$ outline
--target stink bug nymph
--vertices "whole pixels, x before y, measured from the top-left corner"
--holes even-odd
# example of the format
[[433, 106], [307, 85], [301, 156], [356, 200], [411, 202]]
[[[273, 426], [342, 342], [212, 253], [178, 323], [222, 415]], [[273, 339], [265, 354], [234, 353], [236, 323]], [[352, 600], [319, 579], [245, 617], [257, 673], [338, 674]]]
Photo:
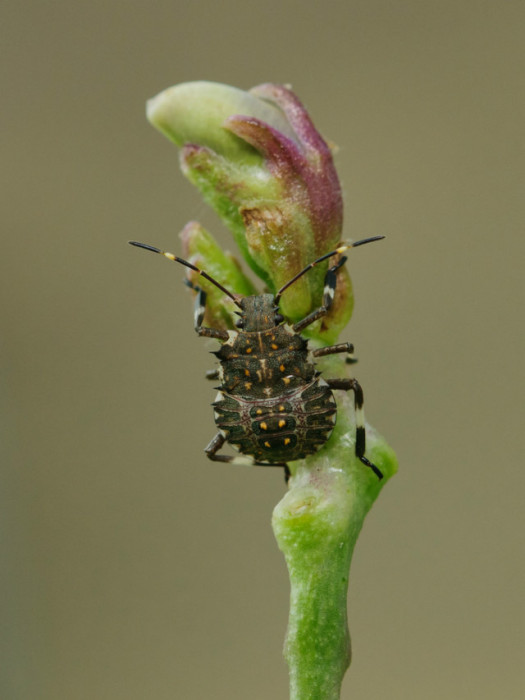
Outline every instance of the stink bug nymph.
[[[230, 292], [208, 274], [186, 260], [152, 246], [132, 241], [132, 245], [160, 254], [193, 270], [218, 288], [233, 300], [238, 309], [237, 332], [203, 327], [206, 295], [201, 288], [188, 283], [197, 292], [193, 327], [199, 336], [215, 338], [221, 342], [220, 349], [215, 353], [220, 367], [207, 373], [207, 378], [220, 380], [219, 392], [213, 405], [218, 432], [205, 449], [208, 458], [215, 461], [284, 467], [286, 479], [290, 476], [288, 462], [301, 459], [315, 452], [328, 441], [335, 424], [337, 408], [332, 390], [353, 391], [356, 415], [355, 455], [381, 479], [384, 475], [365, 455], [365, 430], [362, 388], [355, 378], [323, 379], [315, 367], [314, 358], [343, 352], [351, 362], [353, 353], [353, 345], [346, 342], [309, 351], [307, 340], [300, 335], [302, 331], [327, 313], [335, 296], [337, 270], [347, 261], [342, 252], [385, 237], [377, 236], [342, 246], [314, 260], [284, 285], [276, 294], [262, 294], [244, 297]], [[325, 277], [322, 305], [296, 323], [288, 325], [280, 312], [279, 303], [282, 294], [303, 275], [320, 263], [337, 255], [338, 259], [328, 270]], [[219, 453], [225, 443], [229, 443], [244, 456], [233, 457]]]

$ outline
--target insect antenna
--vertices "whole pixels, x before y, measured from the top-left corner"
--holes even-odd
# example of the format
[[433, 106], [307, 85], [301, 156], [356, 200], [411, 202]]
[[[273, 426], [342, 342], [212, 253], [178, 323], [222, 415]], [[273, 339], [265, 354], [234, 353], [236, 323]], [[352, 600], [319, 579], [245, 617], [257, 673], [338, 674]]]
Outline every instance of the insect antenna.
[[237, 306], [241, 308], [238, 296], [232, 293], [207, 273], [191, 263], [190, 262], [171, 253], [163, 251], [153, 246], [135, 241], [129, 241], [130, 245], [132, 245], [162, 255], [170, 260], [181, 264], [196, 272], [215, 286], [234, 301]]
[[282, 293], [293, 284], [308, 271], [320, 263], [337, 254], [341, 254], [342, 253], [350, 248], [357, 247], [365, 244], [371, 242], [383, 239], [386, 237], [381, 235], [360, 240], [340, 247], [320, 257], [308, 265], [298, 273], [282, 287], [277, 293], [275, 297], [275, 304], [278, 305]]

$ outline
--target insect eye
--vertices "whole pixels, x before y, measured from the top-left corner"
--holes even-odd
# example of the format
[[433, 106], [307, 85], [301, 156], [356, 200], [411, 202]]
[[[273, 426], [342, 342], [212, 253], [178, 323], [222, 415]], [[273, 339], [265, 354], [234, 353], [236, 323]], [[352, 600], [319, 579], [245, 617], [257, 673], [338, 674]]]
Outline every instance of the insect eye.
[[278, 312], [275, 316], [275, 323], [278, 324], [282, 323], [284, 321], [284, 317], [279, 313]]
[[240, 329], [242, 329], [244, 326], [244, 320], [241, 318], [235, 322], [235, 326]]

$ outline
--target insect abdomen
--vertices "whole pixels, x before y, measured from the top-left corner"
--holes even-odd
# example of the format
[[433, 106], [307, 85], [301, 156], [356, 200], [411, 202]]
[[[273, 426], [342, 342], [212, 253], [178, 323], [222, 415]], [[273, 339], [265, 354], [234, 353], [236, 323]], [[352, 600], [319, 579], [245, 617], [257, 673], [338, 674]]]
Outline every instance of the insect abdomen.
[[262, 400], [245, 399], [220, 392], [214, 405], [216, 425], [224, 434], [228, 442], [236, 447], [241, 453], [253, 456], [256, 461], [269, 462], [285, 462], [300, 459], [317, 451], [328, 439], [335, 424], [336, 406], [331, 390], [322, 380], [316, 378], [311, 383], [281, 397]]

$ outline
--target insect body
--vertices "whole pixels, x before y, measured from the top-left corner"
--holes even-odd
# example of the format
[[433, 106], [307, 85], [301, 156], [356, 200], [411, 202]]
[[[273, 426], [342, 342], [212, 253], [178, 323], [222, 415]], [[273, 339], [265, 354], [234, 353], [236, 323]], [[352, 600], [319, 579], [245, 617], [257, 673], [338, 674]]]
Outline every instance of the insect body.
[[[350, 248], [383, 238], [378, 236], [340, 247], [312, 262], [278, 291], [276, 295], [266, 294], [245, 297], [231, 293], [204, 271], [183, 259], [154, 247], [135, 242], [131, 244], [160, 254], [197, 272], [230, 297], [240, 309], [236, 332], [203, 327], [206, 295], [201, 288], [190, 284], [197, 292], [195, 312], [195, 330], [201, 336], [217, 338], [222, 344], [215, 354], [220, 364], [219, 368], [206, 374], [210, 379], [220, 379], [219, 391], [214, 403], [215, 421], [219, 431], [204, 451], [211, 460], [225, 462], [248, 462], [252, 464], [284, 467], [286, 478], [290, 475], [287, 463], [311, 455], [327, 442], [335, 424], [337, 408], [332, 390], [353, 390], [356, 414], [356, 456], [381, 479], [383, 473], [365, 457], [365, 430], [363, 410], [363, 392], [357, 380], [352, 378], [324, 379], [315, 368], [314, 358], [344, 352], [352, 362], [353, 346], [347, 342], [309, 351], [307, 340], [300, 335], [303, 329], [326, 314], [335, 298], [336, 272], [347, 259], [342, 256], [326, 273], [322, 305], [300, 321], [290, 326], [279, 312], [279, 300], [284, 291], [309, 270], [321, 262]], [[218, 453], [226, 442], [232, 445], [245, 457], [234, 457]]]
[[[307, 341], [282, 324], [276, 325], [274, 297], [270, 295], [243, 298], [241, 322], [244, 327], [243, 332], [233, 333], [216, 354], [221, 364], [219, 375], [222, 382], [214, 405], [216, 423], [220, 431], [217, 445], [224, 439], [237, 447], [241, 453], [252, 456], [257, 462], [271, 462], [284, 463], [302, 458], [314, 452], [327, 441], [335, 423], [336, 407], [332, 392], [316, 371], [309, 357]], [[250, 318], [257, 321], [250, 324], [260, 330], [245, 330]]]

